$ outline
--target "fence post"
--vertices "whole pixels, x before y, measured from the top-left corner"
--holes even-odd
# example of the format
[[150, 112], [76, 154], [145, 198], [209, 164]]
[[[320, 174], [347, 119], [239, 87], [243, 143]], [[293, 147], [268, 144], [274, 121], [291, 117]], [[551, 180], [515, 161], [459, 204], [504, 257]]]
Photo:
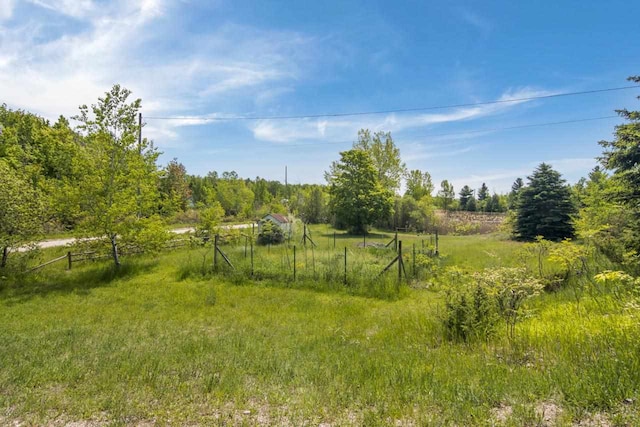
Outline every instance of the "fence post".
[[439, 243], [438, 230], [436, 227], [435, 234], [435, 255], [438, 256], [439, 256]]
[[398, 233], [396, 230], [394, 239], [395, 245], [394, 243], [395, 248], [393, 249], [398, 250]]
[[67, 252], [68, 266], [68, 270], [71, 270], [72, 266], [72, 255], [71, 251], [69, 251]]
[[402, 262], [403, 264], [402, 255], [402, 241], [398, 242], [398, 281], [401, 282], [402, 280]]
[[217, 233], [214, 238], [214, 270], [217, 270], [217, 266], [218, 250], [218, 242], [219, 236]]
[[244, 254], [244, 256], [245, 260], [247, 257], [247, 250], [248, 236], [245, 236]]
[[416, 274], [416, 246], [414, 241], [413, 246], [413, 259], [412, 257], [413, 265], [413, 274], [415, 280]]
[[344, 285], [347, 285], [347, 248], [345, 245], [344, 252]]
[[294, 283], [296, 280], [296, 247], [294, 244], [293, 249], [293, 277]]
[[254, 255], [253, 242], [251, 242], [250, 245], [251, 263], [251, 275], [253, 278], [254, 274]]
[[363, 248], [366, 248], [366, 229], [363, 234]]
[[334, 230], [333, 237], [333, 246], [335, 250], [336, 247], [336, 233]]

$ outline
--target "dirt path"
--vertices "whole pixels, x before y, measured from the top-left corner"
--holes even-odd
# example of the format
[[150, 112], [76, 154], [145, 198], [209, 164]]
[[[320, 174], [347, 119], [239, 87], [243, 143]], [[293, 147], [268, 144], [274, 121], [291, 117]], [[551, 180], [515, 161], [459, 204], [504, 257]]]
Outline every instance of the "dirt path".
[[[72, 243], [76, 241], [76, 238], [62, 238], [60, 239], [51, 239], [42, 241], [37, 243], [38, 248], [42, 249], [56, 247], [65, 246]], [[194, 227], [184, 227], [170, 230], [172, 233], [179, 234], [184, 234], [196, 231]], [[248, 228], [252, 227], [252, 224], [236, 224], [223, 226], [220, 228], [229, 229], [241, 229]], [[16, 250], [19, 252], [23, 252], [29, 250], [29, 247], [21, 247]], [[87, 240], [93, 240], [96, 238], [91, 238]]]

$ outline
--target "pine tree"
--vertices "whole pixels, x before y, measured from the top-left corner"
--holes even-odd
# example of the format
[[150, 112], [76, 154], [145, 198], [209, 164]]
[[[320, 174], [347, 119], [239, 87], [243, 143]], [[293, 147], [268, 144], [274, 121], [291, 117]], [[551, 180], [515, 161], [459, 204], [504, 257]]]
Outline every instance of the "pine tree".
[[486, 211], [486, 207], [488, 200], [487, 200], [490, 196], [489, 190], [486, 184], [483, 182], [480, 189], [478, 190], [477, 197], [478, 202], [479, 210], [484, 211]]
[[520, 190], [524, 187], [524, 183], [522, 178], [518, 177], [514, 182], [511, 187], [511, 191], [508, 196], [508, 209], [515, 209], [517, 205], [517, 200], [519, 196]]
[[468, 211], [468, 205], [470, 198], [474, 198], [473, 191], [468, 185], [466, 185], [460, 190], [459, 195], [459, 209], [463, 211]]
[[550, 165], [542, 163], [534, 171], [532, 175], [528, 177], [529, 184], [521, 190], [517, 205], [517, 215], [514, 233], [517, 238], [525, 240], [533, 240], [537, 236], [542, 236], [548, 240], [557, 241], [574, 236], [575, 231], [571, 216], [577, 211], [572, 202], [570, 189], [565, 185], [565, 180], [561, 178], [560, 173], [552, 169]]

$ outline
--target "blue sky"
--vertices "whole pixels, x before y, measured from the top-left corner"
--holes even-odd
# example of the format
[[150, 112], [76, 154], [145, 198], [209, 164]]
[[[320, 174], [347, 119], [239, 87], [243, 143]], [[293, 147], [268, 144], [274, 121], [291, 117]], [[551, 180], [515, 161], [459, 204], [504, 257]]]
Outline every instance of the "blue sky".
[[640, 3], [627, 1], [424, 1], [364, 2], [133, 0], [0, 0], [0, 102], [51, 118], [76, 114], [79, 105], [93, 103], [116, 82], [122, 84], [143, 100], [144, 132], [161, 149], [163, 165], [175, 156], [191, 174], [235, 170], [242, 176], [283, 180], [286, 165], [290, 183], [323, 183], [323, 172], [350, 146], [360, 128], [390, 131], [408, 167], [431, 172], [435, 183], [448, 178], [458, 191], [465, 184], [478, 188], [483, 181], [494, 191], [507, 192], [515, 177], [526, 177], [542, 160], [550, 163], [572, 183], [589, 172], [601, 150], [596, 141], [611, 138], [618, 118], [507, 130], [494, 130], [515, 126], [609, 116], [618, 108], [640, 109], [639, 89], [520, 102], [403, 113], [283, 120], [158, 120], [151, 117], [221, 118], [243, 116], [280, 116], [389, 110], [459, 104], [626, 86], [626, 76], [640, 74]]

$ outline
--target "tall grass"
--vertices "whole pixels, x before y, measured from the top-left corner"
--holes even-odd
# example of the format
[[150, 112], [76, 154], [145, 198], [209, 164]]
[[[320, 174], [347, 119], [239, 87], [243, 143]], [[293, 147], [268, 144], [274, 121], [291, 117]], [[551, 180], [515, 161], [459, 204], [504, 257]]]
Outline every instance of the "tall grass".
[[[376, 249], [363, 249], [347, 244], [363, 265], [354, 265], [349, 285], [323, 279], [338, 266], [340, 250], [316, 256], [316, 273], [301, 254], [300, 276], [295, 281], [267, 277], [269, 266], [278, 265], [285, 253], [272, 252], [273, 260], [265, 257], [264, 278], [250, 281], [230, 271], [213, 273], [209, 257], [202, 275], [202, 249], [190, 249], [156, 256], [125, 259], [125, 268], [115, 272], [108, 262], [87, 263], [69, 271], [55, 264], [20, 282], [5, 283], [0, 296], [0, 426], [20, 422], [29, 425], [101, 422], [113, 425], [320, 425], [569, 425], [601, 419], [613, 425], [637, 425], [640, 420], [637, 401], [640, 390], [639, 313], [603, 294], [598, 301], [586, 297], [578, 307], [569, 288], [532, 300], [532, 315], [518, 324], [514, 339], [507, 339], [505, 326], [489, 342], [457, 343], [448, 341], [442, 325], [443, 295], [438, 286], [414, 289], [404, 286], [394, 296], [368, 295], [357, 280], [369, 269], [376, 271], [371, 261], [380, 255]], [[445, 266], [457, 265], [465, 273], [489, 266], [516, 264], [512, 243], [476, 236], [440, 239]], [[244, 254], [223, 248], [240, 271]], [[389, 288], [397, 285], [395, 273], [387, 276]], [[484, 250], [496, 254], [499, 259], [480, 255]]]

